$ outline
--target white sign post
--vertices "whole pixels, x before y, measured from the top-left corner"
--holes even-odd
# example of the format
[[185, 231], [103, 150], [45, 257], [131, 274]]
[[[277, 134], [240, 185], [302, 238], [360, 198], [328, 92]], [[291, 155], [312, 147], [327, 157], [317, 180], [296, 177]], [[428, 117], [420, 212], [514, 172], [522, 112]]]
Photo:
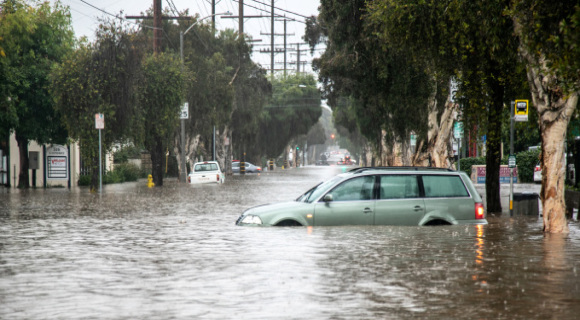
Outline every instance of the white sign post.
[[189, 105], [186, 101], [182, 106], [180, 115], [181, 123], [181, 133], [180, 135], [181, 139], [180, 143], [181, 147], [180, 156], [180, 175], [179, 173], [180, 178], [179, 180], [186, 183], [187, 177], [186, 169], [185, 148], [185, 120], [189, 118]]
[[102, 152], [101, 137], [101, 131], [105, 126], [104, 115], [100, 113], [96, 114], [95, 115], [95, 128], [99, 130], [99, 193], [102, 193], [102, 161], [101, 156]]
[[463, 137], [463, 123], [458, 121], [454, 123], [454, 138], [458, 140], [458, 166], [458, 170], [460, 170], [460, 166], [461, 146], [461, 140]]

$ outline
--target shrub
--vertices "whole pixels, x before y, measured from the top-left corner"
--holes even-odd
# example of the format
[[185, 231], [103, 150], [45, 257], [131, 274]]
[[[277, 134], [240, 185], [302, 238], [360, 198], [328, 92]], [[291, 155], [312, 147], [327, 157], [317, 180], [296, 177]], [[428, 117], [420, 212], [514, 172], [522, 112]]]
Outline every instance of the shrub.
[[518, 175], [521, 183], [529, 183], [533, 182], [533, 175], [535, 166], [539, 159], [540, 149], [530, 150], [521, 152], [516, 155], [516, 162], [518, 169]]
[[123, 163], [115, 166], [113, 173], [117, 173], [121, 178], [121, 182], [132, 181], [137, 181], [140, 177], [144, 176], [143, 175], [140, 169], [135, 165], [131, 163]]
[[466, 172], [469, 177], [471, 177], [471, 169], [473, 165], [485, 165], [486, 161], [485, 157], [472, 157], [470, 158], [462, 158], [458, 161], [460, 161], [460, 165], [461, 171], [462, 171]]

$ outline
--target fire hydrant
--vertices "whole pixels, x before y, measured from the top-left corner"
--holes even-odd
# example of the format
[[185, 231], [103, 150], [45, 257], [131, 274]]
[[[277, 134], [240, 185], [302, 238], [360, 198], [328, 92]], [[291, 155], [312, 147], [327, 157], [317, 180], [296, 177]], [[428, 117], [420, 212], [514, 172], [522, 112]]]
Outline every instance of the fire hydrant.
[[150, 173], [148, 176], [148, 181], [147, 186], [150, 188], [154, 187], [155, 185], [153, 181], [152, 175]]

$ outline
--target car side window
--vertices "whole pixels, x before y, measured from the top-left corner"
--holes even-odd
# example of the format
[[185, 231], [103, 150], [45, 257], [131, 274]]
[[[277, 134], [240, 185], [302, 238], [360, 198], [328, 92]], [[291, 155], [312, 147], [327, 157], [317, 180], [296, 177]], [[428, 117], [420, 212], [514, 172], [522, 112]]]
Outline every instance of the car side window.
[[380, 199], [393, 199], [416, 198], [420, 197], [419, 187], [416, 175], [380, 175]]
[[373, 198], [373, 194], [375, 177], [373, 176], [362, 176], [364, 177], [359, 177], [348, 180], [342, 183], [332, 190], [330, 193], [333, 197], [333, 201], [349, 201], [366, 200], [370, 200]]
[[423, 184], [425, 191], [425, 197], [468, 197], [469, 195], [467, 190], [460, 177], [455, 175], [422, 175]]

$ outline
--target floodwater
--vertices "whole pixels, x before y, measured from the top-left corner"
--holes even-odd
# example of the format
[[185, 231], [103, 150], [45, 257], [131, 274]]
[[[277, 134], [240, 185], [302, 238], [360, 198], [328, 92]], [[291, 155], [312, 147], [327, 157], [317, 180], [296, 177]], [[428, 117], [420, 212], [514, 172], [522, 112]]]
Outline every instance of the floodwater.
[[166, 179], [164, 188], [147, 189], [146, 181], [106, 186], [102, 196], [91, 194], [85, 188], [12, 191], [0, 190], [0, 319], [416, 319], [576, 319], [580, 313], [580, 229], [577, 221], [571, 221], [568, 235], [543, 235], [542, 222], [538, 216], [525, 216], [490, 218], [487, 226], [399, 227], [354, 226], [350, 227], [272, 228], [237, 227], [233, 223], [245, 208], [264, 203], [291, 200], [315, 184], [336, 174], [336, 168], [308, 167], [253, 175], [228, 177], [224, 185], [197, 187]]

